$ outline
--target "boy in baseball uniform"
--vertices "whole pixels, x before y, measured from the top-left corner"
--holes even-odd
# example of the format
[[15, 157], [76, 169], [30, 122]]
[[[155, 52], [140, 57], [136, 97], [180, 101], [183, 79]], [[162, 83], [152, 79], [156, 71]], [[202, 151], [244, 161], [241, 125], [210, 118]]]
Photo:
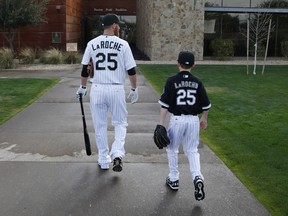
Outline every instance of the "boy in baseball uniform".
[[[194, 66], [194, 54], [188, 51], [181, 51], [178, 56], [178, 61], [177, 65], [179, 70], [177, 74], [167, 79], [164, 89], [164, 91], [159, 101], [161, 106], [160, 113], [160, 125], [164, 125], [165, 119], [168, 112], [172, 113], [171, 115], [167, 132], [171, 143], [166, 148], [169, 166], [169, 173], [165, 183], [173, 190], [178, 190], [179, 186], [178, 155], [178, 148], [182, 142], [184, 154], [188, 157], [190, 170], [195, 188], [195, 198], [199, 201], [205, 199], [204, 184], [204, 178], [200, 169], [200, 156], [198, 152], [199, 138], [200, 128], [205, 129], [207, 126], [207, 119], [209, 110], [211, 106], [210, 102], [203, 84], [198, 78], [191, 74], [191, 70]], [[202, 114], [200, 120], [198, 114]]]

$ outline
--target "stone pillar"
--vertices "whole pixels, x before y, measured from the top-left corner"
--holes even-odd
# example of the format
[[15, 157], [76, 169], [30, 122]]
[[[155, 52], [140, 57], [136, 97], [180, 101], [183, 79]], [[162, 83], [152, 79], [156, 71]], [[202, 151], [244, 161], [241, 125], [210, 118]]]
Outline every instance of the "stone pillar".
[[204, 6], [205, 0], [137, 0], [137, 47], [147, 55], [152, 60], [161, 60], [165, 61], [170, 60], [176, 60], [179, 51], [184, 50], [188, 50], [194, 53], [196, 60], [203, 60], [204, 20]]

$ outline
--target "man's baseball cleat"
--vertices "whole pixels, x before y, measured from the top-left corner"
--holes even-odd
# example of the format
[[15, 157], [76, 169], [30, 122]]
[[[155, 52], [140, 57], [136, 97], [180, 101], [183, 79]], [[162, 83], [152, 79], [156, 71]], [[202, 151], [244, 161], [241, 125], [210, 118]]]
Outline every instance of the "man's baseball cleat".
[[178, 190], [179, 188], [179, 180], [173, 181], [172, 182], [168, 176], [166, 179], [166, 185], [168, 186], [173, 190]]
[[98, 163], [99, 166], [101, 170], [109, 170], [109, 163], [103, 164]]
[[196, 176], [194, 180], [195, 192], [195, 199], [198, 201], [203, 200], [205, 197], [204, 187], [204, 183], [201, 177], [200, 176]]
[[113, 171], [117, 172], [121, 172], [122, 170], [123, 165], [122, 162], [121, 158], [117, 157], [113, 160]]

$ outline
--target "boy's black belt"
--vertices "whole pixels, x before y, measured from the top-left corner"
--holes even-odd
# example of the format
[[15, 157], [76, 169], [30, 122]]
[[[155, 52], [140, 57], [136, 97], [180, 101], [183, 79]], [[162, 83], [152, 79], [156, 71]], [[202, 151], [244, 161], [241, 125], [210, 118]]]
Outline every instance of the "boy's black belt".
[[175, 116], [184, 116], [188, 115], [197, 116], [197, 114], [172, 114]]

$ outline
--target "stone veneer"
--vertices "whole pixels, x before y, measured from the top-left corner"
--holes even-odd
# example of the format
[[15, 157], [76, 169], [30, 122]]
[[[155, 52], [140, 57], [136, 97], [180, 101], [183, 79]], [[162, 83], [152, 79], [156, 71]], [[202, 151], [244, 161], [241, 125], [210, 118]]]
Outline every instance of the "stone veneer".
[[184, 50], [188, 50], [194, 53], [196, 60], [203, 60], [204, 21], [204, 8], [205, 0], [137, 0], [137, 47], [141, 50], [152, 60], [174, 60], [176, 61], [179, 51]]

